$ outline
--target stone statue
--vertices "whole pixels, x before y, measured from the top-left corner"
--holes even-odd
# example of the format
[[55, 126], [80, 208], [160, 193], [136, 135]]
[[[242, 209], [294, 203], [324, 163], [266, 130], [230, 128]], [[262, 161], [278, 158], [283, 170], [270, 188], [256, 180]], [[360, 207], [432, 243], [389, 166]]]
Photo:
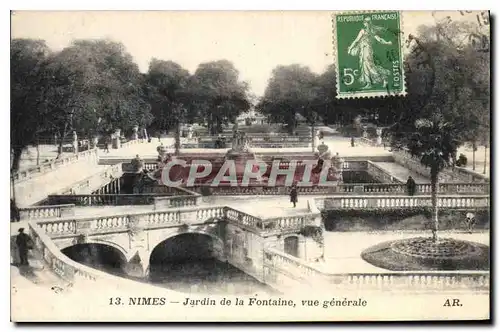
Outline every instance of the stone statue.
[[244, 132], [236, 131], [233, 135], [232, 146], [232, 150], [236, 152], [248, 152], [249, 148], [249, 141]]

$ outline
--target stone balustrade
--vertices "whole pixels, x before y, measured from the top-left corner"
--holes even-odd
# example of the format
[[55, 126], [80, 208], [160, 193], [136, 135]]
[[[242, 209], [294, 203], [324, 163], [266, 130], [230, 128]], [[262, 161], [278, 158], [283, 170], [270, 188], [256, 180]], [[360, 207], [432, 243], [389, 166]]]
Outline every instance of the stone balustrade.
[[448, 290], [471, 289], [488, 291], [490, 275], [488, 271], [473, 271], [469, 272], [453, 271], [408, 271], [386, 272], [352, 273], [327, 273], [298, 258], [272, 248], [268, 248], [264, 250], [265, 281], [277, 287], [288, 278], [297, 279], [313, 287], [333, 287], [341, 289], [386, 290], [400, 290], [405, 291], [422, 290], [426, 291], [439, 290]]
[[123, 174], [122, 169], [122, 164], [120, 163], [108, 167], [107, 169], [99, 173], [95, 174], [67, 187], [57, 193], [60, 195], [83, 194], [90, 194], [94, 191], [106, 186], [107, 183], [113, 182], [120, 178]]
[[[488, 178], [478, 173], [459, 167], [452, 168], [448, 168], [444, 170], [439, 174], [439, 178], [440, 182], [487, 182]], [[405, 151], [393, 151], [393, 157], [396, 162], [409, 169], [423, 176], [430, 178], [430, 169], [424, 165], [418, 160]]]
[[24, 208], [19, 209], [20, 215], [21, 220], [32, 220], [50, 218], [56, 218], [72, 216], [74, 215], [74, 204], [61, 204], [59, 205], [35, 206]]
[[21, 170], [13, 174], [12, 175], [15, 184], [24, 181], [43, 175], [56, 170], [62, 167], [84, 160], [84, 161], [95, 162], [96, 165], [99, 161], [98, 154], [98, 149], [90, 149], [76, 154], [58, 159], [53, 160], [24, 170]]
[[403, 182], [393, 176], [381, 167], [377, 165], [371, 161], [367, 161], [367, 167], [366, 171], [376, 180], [382, 183], [401, 183]]
[[130, 140], [121, 144], [122, 149], [123, 148], [127, 148], [131, 146], [143, 143], [146, 143], [147, 141], [146, 139], [140, 138], [141, 139], [131, 140]]
[[44, 261], [53, 272], [62, 279], [70, 283], [70, 286], [77, 286], [81, 283], [85, 283], [88, 287], [88, 283], [99, 282], [104, 284], [122, 286], [125, 288], [139, 290], [146, 294], [147, 292], [159, 294], [166, 291], [165, 289], [154, 285], [141, 283], [112, 275], [95, 269], [76, 262], [64, 255], [42, 228], [41, 228], [33, 221], [28, 221], [28, 232], [34, 242], [34, 249], [41, 253]]
[[[154, 204], [154, 197], [161, 195], [171, 195], [169, 194], [87, 194], [83, 195], [49, 195], [48, 200], [51, 204], [73, 204], [77, 206], [99, 206], [112, 205], [116, 206], [125, 205], [149, 205]], [[182, 197], [178, 198], [182, 200]]]
[[[373, 184], [371, 183], [365, 184], [361, 183], [357, 184], [342, 184], [338, 185], [335, 194], [374, 194], [378, 195], [383, 194], [406, 194], [407, 192], [406, 184], [396, 183], [377, 183]], [[483, 183], [473, 182], [471, 183], [444, 183], [438, 184], [438, 193], [443, 194], [488, 194], [490, 191], [490, 183]], [[416, 195], [422, 194], [427, 195], [431, 194], [431, 183], [427, 184], [416, 184]]]
[[[413, 208], [432, 207], [431, 196], [404, 196], [400, 195], [388, 196], [372, 196], [365, 195], [361, 196], [332, 196], [316, 199], [316, 207], [327, 210], [333, 209], [336, 210], [364, 209], [362, 210], [379, 209], [386, 209]], [[489, 208], [489, 195], [476, 195], [472, 196], [462, 195], [438, 195], [438, 208], [463, 209]]]
[[155, 209], [172, 208], [184, 207], [191, 206], [196, 206], [201, 203], [202, 197], [199, 193], [194, 195], [174, 196], [167, 196], [161, 197], [155, 196], [153, 200]]

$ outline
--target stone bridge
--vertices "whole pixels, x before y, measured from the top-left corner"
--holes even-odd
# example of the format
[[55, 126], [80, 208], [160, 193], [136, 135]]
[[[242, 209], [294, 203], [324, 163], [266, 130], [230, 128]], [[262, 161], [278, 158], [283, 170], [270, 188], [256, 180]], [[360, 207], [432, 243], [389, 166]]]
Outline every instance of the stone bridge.
[[265, 248], [273, 248], [299, 258], [315, 259], [322, 255], [321, 241], [316, 238], [304, 235], [303, 230], [309, 226], [322, 232], [318, 228], [321, 224], [320, 213], [310, 213], [286, 217], [264, 219], [224, 206], [170, 209], [161, 211], [81, 218], [63, 217], [51, 220], [40, 220], [36, 223], [61, 251], [65, 252], [69, 248], [89, 244], [112, 247], [119, 253], [126, 273], [136, 277], [145, 277], [148, 273], [151, 257], [157, 247], [159, 251], [168, 241], [180, 236], [193, 235], [205, 250], [198, 255], [208, 255], [221, 261], [227, 262], [263, 282], [263, 260], [262, 253]]

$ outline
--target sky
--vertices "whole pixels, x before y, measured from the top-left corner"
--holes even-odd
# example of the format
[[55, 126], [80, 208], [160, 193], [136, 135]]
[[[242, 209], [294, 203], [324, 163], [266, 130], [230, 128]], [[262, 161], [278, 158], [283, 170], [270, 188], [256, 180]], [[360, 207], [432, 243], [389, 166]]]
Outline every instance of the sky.
[[[321, 73], [326, 67], [334, 62], [333, 55], [331, 12], [326, 11], [214, 12], [207, 11], [189, 12], [141, 11], [74, 11], [70, 12], [38, 11], [17, 11], [12, 14], [11, 25], [11, 38], [32, 38], [45, 40], [50, 48], [56, 51], [68, 46], [73, 39], [108, 38], [123, 43], [138, 65], [142, 72], [146, 72], [151, 58], [174, 61], [193, 73], [200, 63], [223, 59], [231, 61], [239, 71], [241, 79], [249, 82], [251, 91], [259, 97], [263, 94], [272, 70], [279, 65], [287, 65], [296, 63], [307, 66], [314, 72]], [[415, 33], [418, 26], [423, 24], [430, 25], [448, 16], [457, 19], [476, 21], [478, 12], [461, 14], [457, 12], [413, 12], [403, 12], [403, 27], [405, 34]]]

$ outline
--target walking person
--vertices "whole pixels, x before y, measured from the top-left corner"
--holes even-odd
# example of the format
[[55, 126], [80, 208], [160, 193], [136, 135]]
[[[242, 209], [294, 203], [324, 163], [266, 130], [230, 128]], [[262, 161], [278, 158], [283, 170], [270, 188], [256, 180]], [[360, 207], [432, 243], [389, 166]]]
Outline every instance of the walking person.
[[351, 147], [355, 147], [355, 141], [354, 137], [351, 137]]
[[409, 196], [413, 196], [415, 193], [416, 188], [416, 184], [412, 176], [409, 176], [407, 182], [406, 181], [407, 192]]
[[293, 207], [295, 208], [298, 201], [298, 197], [297, 188], [295, 184], [293, 184], [290, 193], [290, 200], [292, 204], [293, 202]]
[[33, 242], [30, 236], [24, 233], [24, 228], [19, 228], [18, 233], [19, 231], [19, 233], [16, 238], [16, 243], [19, 255], [20, 260], [20, 264], [21, 266], [25, 266], [29, 265], [28, 258], [28, 250], [33, 249]]

